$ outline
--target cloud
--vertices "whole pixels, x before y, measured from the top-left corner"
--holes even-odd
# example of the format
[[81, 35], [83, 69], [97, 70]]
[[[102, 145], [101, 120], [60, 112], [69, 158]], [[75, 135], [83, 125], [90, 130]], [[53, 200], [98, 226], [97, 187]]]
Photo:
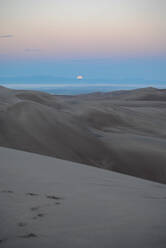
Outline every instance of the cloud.
[[12, 34], [9, 34], [5, 35], [0, 35], [0, 38], [12, 38], [14, 36]]
[[27, 48], [23, 50], [26, 52], [40, 52], [41, 50], [42, 49], [32, 48]]

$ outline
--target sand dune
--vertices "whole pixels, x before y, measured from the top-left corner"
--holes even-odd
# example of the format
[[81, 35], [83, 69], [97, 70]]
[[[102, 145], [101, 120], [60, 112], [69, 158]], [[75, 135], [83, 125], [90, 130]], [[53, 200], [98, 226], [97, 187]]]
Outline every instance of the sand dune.
[[104, 168], [160, 182], [166, 183], [166, 124], [166, 90], [161, 90], [153, 88], [138, 89], [131, 91], [121, 91], [105, 93], [96, 93], [84, 95], [72, 96], [58, 96], [36, 91], [10, 90], [0, 86], [0, 145], [32, 152], [53, 156], [68, 160]]
[[62, 248], [70, 247], [75, 248], [83, 248], [87, 247], [98, 248], [105, 247], [122, 248], [126, 247], [131, 248], [164, 248], [166, 241], [165, 231], [166, 229], [166, 186], [162, 184], [152, 182], [117, 173], [80, 164], [25, 152], [18, 151], [6, 148], [0, 148], [0, 155], [1, 159], [0, 168], [0, 226], [0, 246], [6, 248], [30, 247], [51, 248], [57, 247]]

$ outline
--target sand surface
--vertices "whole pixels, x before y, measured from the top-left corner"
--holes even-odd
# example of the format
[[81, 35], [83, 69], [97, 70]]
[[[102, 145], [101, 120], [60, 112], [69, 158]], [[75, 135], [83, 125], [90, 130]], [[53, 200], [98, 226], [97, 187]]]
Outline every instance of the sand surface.
[[166, 97], [166, 90], [152, 88], [148, 88], [129, 91], [119, 91], [107, 93], [97, 93], [73, 96], [63, 96], [51, 95], [43, 92], [19, 90], [10, 90], [0, 86], [0, 145], [4, 147], [8, 147], [51, 156], [116, 171], [151, 180], [166, 183]]
[[76, 248], [83, 248], [87, 247], [98, 248], [122, 248], [126, 247], [131, 248], [165, 248], [166, 240], [166, 187], [165, 185], [109, 171], [45, 156], [4, 148], [0, 148], [0, 215], [0, 247], [7, 248], [27, 248], [31, 247], [50, 248], [65, 248], [69, 247]]

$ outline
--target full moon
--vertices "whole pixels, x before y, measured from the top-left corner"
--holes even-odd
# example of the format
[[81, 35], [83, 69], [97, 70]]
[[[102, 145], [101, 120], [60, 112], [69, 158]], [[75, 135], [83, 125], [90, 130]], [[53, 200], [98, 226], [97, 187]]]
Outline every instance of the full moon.
[[82, 75], [78, 75], [76, 78], [79, 80], [83, 79], [83, 76]]

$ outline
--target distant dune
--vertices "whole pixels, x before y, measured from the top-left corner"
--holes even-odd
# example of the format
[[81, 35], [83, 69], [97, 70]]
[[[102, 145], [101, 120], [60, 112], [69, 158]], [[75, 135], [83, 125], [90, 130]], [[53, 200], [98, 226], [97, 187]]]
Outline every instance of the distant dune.
[[65, 96], [51, 95], [43, 92], [19, 90], [11, 90], [0, 86], [0, 146], [9, 147], [27, 151], [51, 156], [116, 171], [164, 183], [166, 183], [166, 89], [147, 88], [128, 91], [120, 91], [105, 93], [97, 93], [73, 96]]
[[164, 248], [166, 243], [166, 216], [165, 212], [166, 206], [166, 185], [152, 182], [113, 172], [100, 169], [80, 164], [39, 155], [5, 148], [0, 148], [0, 203], [0, 246], [4, 248], [68, 248], [90, 248], [111, 248]]

